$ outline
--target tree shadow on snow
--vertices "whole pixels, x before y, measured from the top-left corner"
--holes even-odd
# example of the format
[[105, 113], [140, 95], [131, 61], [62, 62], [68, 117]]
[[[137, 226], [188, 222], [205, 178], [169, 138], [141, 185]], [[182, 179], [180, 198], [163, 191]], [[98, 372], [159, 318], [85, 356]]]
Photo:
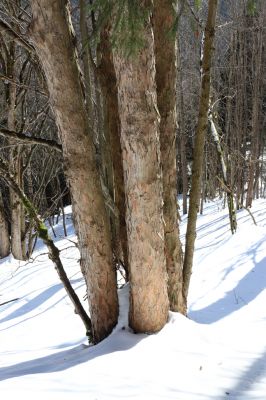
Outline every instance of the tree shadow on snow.
[[[240, 400], [244, 399], [250, 390], [256, 390], [255, 385], [264, 378], [264, 382], [266, 378], [266, 348], [264, 353], [259, 357], [253, 361], [253, 362], [243, 373], [239, 378], [235, 386], [229, 391], [231, 397], [232, 396], [235, 400], [239, 399]], [[265, 397], [263, 394], [263, 400]], [[262, 392], [259, 393], [262, 395]], [[258, 398], [260, 397], [255, 397]]]
[[[59, 291], [63, 289], [63, 284], [56, 284], [43, 291], [23, 305], [12, 312], [4, 318], [0, 319], [0, 323], [6, 322], [24, 316], [29, 313], [35, 310], [48, 300], [49, 300]], [[55, 303], [54, 303], [49, 307], [37, 314], [40, 314], [48, 310], [53, 307], [58, 303], [66, 296], [64, 291], [62, 297]], [[73, 284], [81, 281], [80, 277], [79, 279], [71, 280], [71, 284]], [[18, 324], [17, 322], [15, 324], [6, 328], [0, 329], [0, 331], [8, 329]], [[32, 317], [28, 318], [25, 318], [21, 321], [19, 323], [24, 322]], [[6, 306], [10, 306], [10, 302]], [[35, 314], [33, 317], [37, 316]], [[77, 287], [74, 288], [77, 289]]]
[[51, 373], [61, 371], [63, 371], [101, 356], [115, 352], [123, 352], [137, 345], [143, 339], [147, 338], [147, 335], [141, 334], [136, 335], [120, 328], [116, 330], [113, 334], [96, 346], [91, 346], [80, 344], [79, 345], [67, 350], [54, 353], [50, 355], [38, 358], [15, 364], [15, 365], [0, 368], [0, 381], [22, 376], [43, 373]]
[[[250, 249], [247, 253], [252, 260], [254, 266], [238, 283], [234, 288], [226, 293], [225, 297], [221, 298], [203, 309], [192, 311], [194, 310], [189, 311], [189, 317], [193, 320], [200, 323], [207, 324], [214, 323], [236, 311], [253, 301], [266, 287], [266, 257], [259, 262], [255, 261], [256, 251], [262, 242], [258, 242], [254, 247]], [[235, 268], [241, 268], [241, 259]], [[231, 265], [228, 272], [232, 272], [232, 266]], [[226, 274], [224, 279], [226, 279]]]

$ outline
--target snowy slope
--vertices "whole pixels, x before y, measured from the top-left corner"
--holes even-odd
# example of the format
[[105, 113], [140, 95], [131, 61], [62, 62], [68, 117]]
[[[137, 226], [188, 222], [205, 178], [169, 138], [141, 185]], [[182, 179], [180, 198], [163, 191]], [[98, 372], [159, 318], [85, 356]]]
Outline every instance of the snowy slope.
[[[35, 261], [29, 264], [19, 263], [11, 258], [0, 260], [0, 303], [18, 299], [0, 306], [0, 388], [1, 398], [9, 400], [18, 396], [23, 399], [59, 399], [66, 400], [143, 399], [208, 400], [215, 399], [266, 400], [266, 289], [266, 200], [257, 200], [252, 210], [258, 225], [254, 225], [246, 211], [240, 211], [238, 215], [239, 229], [233, 237], [230, 232], [227, 215], [220, 201], [207, 203], [203, 216], [199, 216], [195, 263], [189, 298], [190, 309], [189, 318], [170, 312], [169, 322], [163, 330], [155, 335], [133, 335], [127, 327], [128, 287], [120, 289], [120, 320], [112, 335], [97, 346], [88, 347], [83, 326], [73, 311], [72, 305], [66, 296], [53, 267], [40, 242], [34, 255]], [[85, 293], [85, 287], [77, 262], [79, 255], [73, 243], [61, 237], [63, 227], [59, 224], [56, 228], [58, 247], [67, 249], [61, 253], [68, 274], [81, 299]], [[68, 207], [68, 239], [75, 240], [71, 219], [71, 213]], [[180, 228], [183, 242], [186, 222], [184, 217]]]

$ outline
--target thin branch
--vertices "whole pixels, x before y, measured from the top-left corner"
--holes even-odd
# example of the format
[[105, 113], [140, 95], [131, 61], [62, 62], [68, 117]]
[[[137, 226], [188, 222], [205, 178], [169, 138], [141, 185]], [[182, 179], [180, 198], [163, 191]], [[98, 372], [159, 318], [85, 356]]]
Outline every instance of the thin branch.
[[88, 315], [82, 305], [67, 276], [60, 258], [60, 251], [55, 245], [53, 241], [48, 234], [48, 230], [44, 223], [40, 218], [37, 213], [32, 203], [18, 185], [15, 180], [13, 174], [9, 173], [9, 167], [7, 163], [0, 157], [0, 172], [3, 178], [6, 182], [14, 191], [18, 196], [20, 200], [23, 204], [30, 218], [34, 222], [38, 236], [43, 242], [47, 247], [50, 259], [53, 263], [60, 279], [66, 291], [74, 306], [75, 311], [79, 316], [84, 324], [88, 337], [91, 338], [91, 321]]
[[6, 33], [18, 44], [31, 53], [35, 51], [33, 46], [17, 32], [6, 22], [4, 20], [0, 19], [0, 29], [1, 29]]
[[48, 95], [48, 93], [40, 90], [36, 88], [30, 87], [32, 86], [25, 85], [16, 81], [13, 79], [5, 75], [1, 74], [0, 75], [0, 79], [4, 81], [4, 82], [8, 82], [12, 83], [18, 87], [22, 88], [39, 93], [40, 94], [47, 97]]
[[[226, 192], [232, 194], [235, 199], [236, 200], [237, 200], [236, 196], [234, 194], [231, 189], [227, 186], [225, 184], [217, 175], [216, 177], [223, 187]], [[252, 219], [255, 226], [256, 225], [257, 227], [257, 224], [254, 216], [250, 210], [250, 209], [244, 206], [243, 204], [238, 202], [239, 206], [247, 211]]]
[[19, 142], [32, 144], [36, 144], [44, 146], [52, 149], [57, 151], [61, 153], [62, 151], [62, 146], [57, 142], [53, 140], [48, 140], [43, 138], [39, 138], [31, 136], [27, 136], [25, 133], [21, 133], [9, 130], [5, 128], [0, 127], [0, 135], [1, 135], [8, 138], [12, 138], [18, 140]]

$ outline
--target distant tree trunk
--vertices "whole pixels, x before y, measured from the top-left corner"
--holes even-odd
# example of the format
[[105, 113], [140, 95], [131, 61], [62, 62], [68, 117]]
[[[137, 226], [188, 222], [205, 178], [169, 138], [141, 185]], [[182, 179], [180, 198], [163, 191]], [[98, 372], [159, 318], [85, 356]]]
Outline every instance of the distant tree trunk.
[[4, 211], [4, 207], [1, 190], [0, 191], [0, 258], [3, 258], [9, 255], [10, 251], [10, 241], [8, 229], [8, 226], [6, 218]]
[[168, 293], [171, 311], [185, 312], [184, 308], [182, 290], [182, 274], [183, 260], [181, 243], [179, 237], [179, 233], [177, 207], [177, 181], [176, 158], [176, 136], [177, 128], [176, 105], [177, 65], [177, 53], [176, 40], [169, 37], [171, 28], [173, 27], [175, 15], [173, 4], [167, 0], [155, 0], [154, 5], [153, 20], [155, 44], [156, 78], [158, 107], [161, 118], [159, 127], [160, 133], [160, 142], [161, 158], [163, 178], [163, 199], [164, 205], [163, 209], [164, 227], [165, 252], [168, 277]]
[[113, 167], [113, 176], [114, 182], [113, 186], [114, 190], [114, 201], [119, 212], [119, 222], [116, 234], [117, 235], [115, 247], [116, 256], [122, 261], [125, 268], [127, 277], [128, 277], [128, 245], [127, 240], [126, 217], [125, 195], [124, 186], [124, 176], [122, 158], [122, 152], [120, 140], [120, 123], [118, 107], [118, 98], [116, 77], [114, 67], [110, 41], [109, 40], [109, 32], [106, 28], [101, 35], [101, 40], [99, 48], [99, 53], [101, 54], [101, 58], [98, 70], [100, 80], [103, 94], [106, 104], [106, 128], [108, 131]]
[[[25, 232], [25, 219], [23, 206], [17, 194], [10, 188], [11, 223], [11, 251], [14, 258], [20, 260], [26, 260]], [[14, 175], [17, 183], [19, 186], [23, 187], [21, 165], [21, 146], [19, 146], [15, 140], [11, 139], [9, 141], [11, 147], [9, 159], [10, 163], [10, 169]], [[8, 103], [7, 124], [9, 131], [16, 131], [15, 120], [16, 122], [16, 85], [10, 82], [8, 86]], [[16, 77], [15, 55], [15, 45], [13, 42], [10, 46], [8, 65], [8, 76]]]
[[252, 92], [252, 112], [251, 123], [252, 127], [251, 136], [251, 145], [249, 161], [249, 168], [248, 181], [246, 201], [246, 207], [252, 207], [252, 200], [254, 199], [255, 195], [256, 173], [258, 165], [260, 152], [259, 150], [260, 134], [260, 120], [259, 116], [260, 108], [261, 88], [262, 84], [261, 81], [262, 51], [263, 47], [262, 32], [260, 28], [257, 32], [252, 33], [252, 57], [251, 59], [253, 83]]
[[183, 80], [183, 75], [181, 63], [181, 55], [180, 46], [179, 35], [178, 33], [177, 44], [177, 95], [178, 93], [177, 100], [178, 128], [178, 136], [179, 140], [178, 142], [179, 146], [178, 146], [180, 165], [180, 170], [182, 177], [182, 200], [183, 215], [186, 215], [188, 210], [187, 204], [188, 188], [188, 172], [186, 148], [187, 140], [186, 136], [185, 121], [184, 96], [182, 84]]
[[130, 281], [130, 302], [129, 321], [130, 325], [135, 332], [156, 332], [164, 326], [168, 317], [167, 279], [164, 250], [164, 232], [162, 214], [162, 191], [160, 161], [159, 120], [156, 95], [155, 76], [154, 44], [151, 23], [147, 22], [143, 33], [144, 47], [128, 59], [119, 49], [114, 50], [114, 63], [117, 79], [119, 112], [121, 123], [121, 134], [127, 213], [126, 217], [129, 253]]
[[196, 130], [193, 155], [192, 174], [192, 179], [190, 195], [188, 219], [184, 262], [183, 273], [183, 293], [185, 301], [187, 301], [188, 292], [192, 268], [194, 251], [194, 247], [196, 235], [196, 228], [197, 214], [199, 210], [199, 205], [201, 189], [201, 183], [203, 163], [205, 138], [208, 121], [208, 110], [209, 106], [211, 61], [215, 31], [215, 25], [217, 6], [217, 0], [209, 0], [208, 5], [208, 14], [205, 31], [205, 38], [203, 51], [202, 70], [202, 79], [200, 100], [198, 122]]
[[66, 174], [71, 192], [75, 227], [77, 232], [81, 257], [81, 268], [86, 280], [92, 324], [93, 341], [98, 342], [105, 338], [112, 330], [117, 322], [118, 312], [118, 302], [116, 284], [116, 274], [112, 260], [112, 252], [108, 220], [96, 165], [91, 131], [88, 123], [80, 79], [76, 53], [74, 46], [74, 38], [68, 6], [68, 2], [64, 0], [41, 0], [31, 2], [33, 15], [33, 20], [31, 28], [31, 36], [46, 76], [51, 101], [62, 143]]
[[215, 123], [214, 124], [212, 113], [209, 114], [209, 119], [211, 127], [211, 133], [216, 146], [217, 151], [221, 166], [223, 184], [224, 184], [223, 190], [227, 191], [226, 192], [227, 202], [230, 222], [230, 226], [232, 234], [236, 233], [237, 227], [237, 222], [235, 209], [234, 202], [234, 198], [233, 194], [232, 189], [230, 186], [230, 182], [228, 181], [228, 177], [227, 168], [220, 141], [219, 135], [216, 128]]

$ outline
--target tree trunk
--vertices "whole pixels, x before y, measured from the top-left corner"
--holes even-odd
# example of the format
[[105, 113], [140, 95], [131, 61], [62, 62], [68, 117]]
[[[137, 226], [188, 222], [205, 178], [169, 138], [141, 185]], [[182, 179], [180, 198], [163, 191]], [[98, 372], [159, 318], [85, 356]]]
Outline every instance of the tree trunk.
[[188, 166], [186, 150], [187, 139], [186, 135], [185, 118], [184, 104], [183, 81], [183, 74], [181, 62], [181, 56], [179, 35], [178, 34], [177, 43], [177, 91], [178, 95], [177, 108], [178, 115], [179, 149], [179, 154], [180, 170], [182, 177], [182, 195], [183, 215], [186, 215], [188, 211], [188, 203], [187, 199], [189, 186], [188, 185]]
[[[22, 203], [14, 191], [10, 189], [11, 224], [11, 251], [14, 258], [20, 260], [25, 260], [26, 258], [25, 238], [22, 237], [25, 230], [24, 211]], [[14, 174], [17, 184], [23, 187], [22, 181], [21, 164], [21, 146], [19, 146], [15, 140], [9, 138], [9, 143], [11, 147], [9, 158], [10, 164], [10, 171]], [[10, 82], [8, 86], [8, 104], [7, 123], [9, 131], [15, 131], [16, 129], [15, 125], [16, 117], [16, 94], [17, 92], [15, 84]], [[8, 68], [8, 76], [16, 77], [16, 70], [15, 59], [16, 53], [15, 48], [15, 44], [11, 42], [7, 70]]]
[[33, 22], [31, 28], [31, 36], [46, 76], [51, 102], [62, 143], [65, 169], [71, 193], [75, 227], [77, 232], [81, 257], [81, 268], [86, 280], [92, 325], [93, 342], [98, 342], [103, 339], [111, 332], [117, 321], [118, 313], [118, 302], [116, 284], [116, 273], [113, 267], [110, 234], [108, 221], [93, 149], [92, 134], [88, 123], [80, 79], [76, 52], [74, 46], [75, 39], [73, 33], [67, 0], [39, 0], [38, 2], [32, 1]]
[[230, 222], [230, 226], [232, 234], [236, 233], [237, 227], [237, 222], [235, 208], [234, 203], [234, 199], [232, 189], [228, 180], [227, 168], [224, 156], [222, 147], [221, 146], [219, 135], [214, 122], [213, 119], [212, 113], [209, 114], [209, 119], [211, 127], [211, 133], [213, 137], [213, 139], [215, 143], [218, 155], [221, 165], [222, 177], [224, 185], [224, 188], [226, 191], [227, 202]]
[[143, 36], [146, 45], [129, 59], [119, 50], [114, 50], [114, 63], [117, 79], [119, 112], [121, 123], [121, 140], [122, 148], [127, 212], [126, 216], [129, 254], [130, 280], [130, 302], [129, 321], [130, 325], [135, 332], [155, 332], [161, 329], [167, 321], [168, 311], [167, 281], [164, 250], [164, 234], [162, 214], [162, 191], [160, 161], [159, 126], [159, 117], [156, 101], [154, 45], [150, 21], [146, 24]]
[[3, 258], [9, 255], [10, 251], [10, 241], [8, 229], [8, 225], [6, 219], [6, 217], [4, 211], [4, 207], [1, 190], [0, 191], [0, 258]]
[[196, 228], [197, 214], [199, 210], [199, 205], [201, 189], [201, 182], [203, 163], [205, 138], [208, 120], [208, 110], [209, 106], [211, 61], [215, 31], [215, 25], [217, 6], [217, 0], [209, 0], [208, 5], [208, 14], [205, 31], [205, 38], [203, 51], [202, 70], [202, 79], [198, 121], [195, 136], [195, 141], [193, 154], [192, 177], [189, 206], [188, 220], [186, 236], [186, 242], [184, 262], [183, 273], [183, 293], [185, 301], [187, 302], [188, 291], [192, 269], [194, 251], [194, 247], [196, 235]]
[[114, 200], [119, 213], [119, 222], [116, 233], [117, 235], [115, 249], [116, 255], [124, 265], [127, 277], [128, 277], [128, 249], [126, 223], [125, 193], [124, 188], [124, 177], [122, 157], [122, 152], [120, 140], [120, 123], [118, 107], [118, 102], [117, 85], [110, 42], [108, 29], [105, 29], [101, 35], [101, 40], [99, 50], [101, 57], [100, 64], [98, 69], [101, 86], [106, 105], [106, 127], [108, 131], [113, 166], [114, 192]]
[[176, 105], [177, 65], [177, 53], [176, 40], [169, 38], [170, 31], [174, 23], [175, 14], [172, 2], [168, 0], [155, 0], [153, 16], [155, 45], [156, 74], [157, 96], [158, 109], [161, 117], [159, 126], [160, 134], [160, 143], [163, 183], [163, 199], [164, 205], [163, 209], [164, 227], [165, 252], [168, 277], [168, 292], [170, 307], [172, 311], [184, 312], [184, 308], [182, 292], [182, 268], [183, 264], [182, 249], [179, 234], [177, 207], [177, 185], [176, 156], [176, 134], [177, 128]]
[[249, 169], [247, 190], [246, 201], [246, 207], [251, 207], [255, 192], [254, 191], [257, 166], [259, 159], [259, 142], [260, 128], [259, 119], [261, 91], [261, 76], [262, 54], [263, 44], [261, 28], [257, 31], [252, 34], [252, 39], [253, 44], [252, 49], [252, 56], [251, 60], [252, 68], [253, 85], [252, 96], [252, 115], [251, 122], [252, 126], [251, 139], [251, 145], [249, 161]]

